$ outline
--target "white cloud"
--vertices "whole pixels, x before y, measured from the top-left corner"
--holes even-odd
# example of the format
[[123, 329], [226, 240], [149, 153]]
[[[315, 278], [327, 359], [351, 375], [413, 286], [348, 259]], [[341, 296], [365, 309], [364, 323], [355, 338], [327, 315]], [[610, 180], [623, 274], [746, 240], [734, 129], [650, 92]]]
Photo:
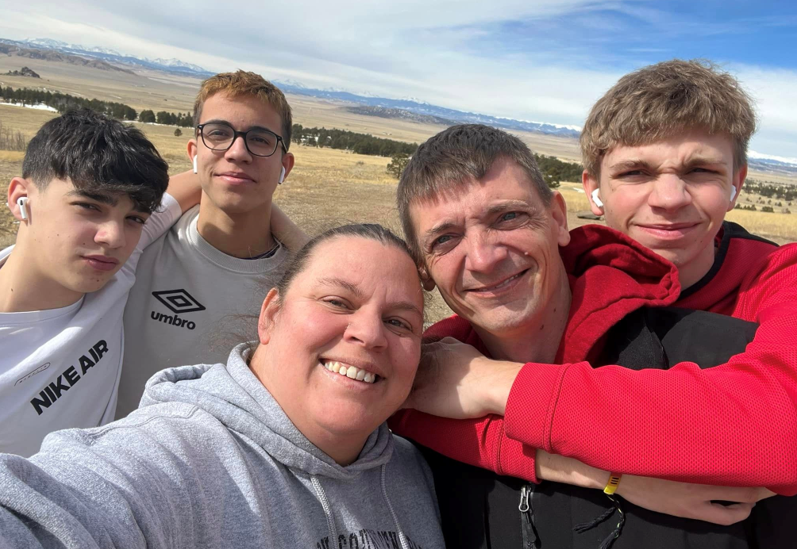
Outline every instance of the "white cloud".
[[[615, 57], [592, 55], [577, 43], [557, 42], [540, 30], [552, 18], [566, 18], [598, 25], [591, 39], [611, 44], [622, 31], [618, 19], [604, 16], [614, 12], [648, 23], [656, 21], [674, 22], [674, 18], [651, 0], [496, 0], [488, 4], [481, 0], [383, 0], [379, 2], [308, 0], [238, 4], [203, 0], [168, 2], [145, 0], [137, 2], [74, 0], [54, 5], [40, 0], [28, 0], [24, 4], [1, 5], [0, 36], [15, 38], [47, 37], [92, 46], [103, 46], [139, 56], [177, 58], [214, 70], [251, 69], [277, 80], [296, 80], [311, 86], [336, 88], [390, 97], [414, 97], [446, 107], [508, 117], [580, 126], [593, 102], [627, 70], [650, 61], [628, 58], [620, 68]], [[797, 89], [797, 75], [791, 71], [742, 66], [732, 67], [757, 99], [762, 124], [754, 145], [763, 152], [793, 157], [797, 140], [797, 108], [787, 96]], [[637, 43], [636, 55], [661, 54], [660, 49]], [[506, 36], [503, 25], [529, 25]], [[721, 32], [719, 23], [711, 32]]]

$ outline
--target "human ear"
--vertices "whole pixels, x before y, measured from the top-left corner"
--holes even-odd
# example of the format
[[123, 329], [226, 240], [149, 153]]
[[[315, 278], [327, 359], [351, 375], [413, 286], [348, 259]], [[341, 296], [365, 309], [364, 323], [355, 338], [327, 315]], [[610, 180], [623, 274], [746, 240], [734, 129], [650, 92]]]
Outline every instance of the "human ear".
[[258, 332], [259, 342], [263, 345], [267, 345], [270, 340], [274, 325], [276, 315], [280, 308], [279, 293], [276, 288], [272, 288], [268, 293], [262, 304], [258, 324]]
[[282, 167], [285, 171], [282, 180], [286, 179], [290, 173], [293, 167], [295, 162], [295, 158], [293, 154], [288, 152], [284, 154], [281, 160]]
[[557, 244], [562, 247], [566, 246], [570, 241], [570, 235], [567, 223], [567, 207], [564, 197], [557, 191], [553, 191], [553, 195], [550, 208], [552, 219], [556, 233]]
[[[29, 193], [32, 189], [30, 184], [26, 179], [19, 177], [14, 177], [10, 183], [7, 192], [7, 204], [13, 216], [19, 221], [30, 219], [30, 205], [25, 206], [26, 210], [23, 217], [23, 206], [20, 205], [20, 198], [29, 198]], [[27, 200], [22, 202], [27, 204]]]
[[600, 216], [604, 215], [604, 207], [602, 203], [600, 205], [596, 203], [594, 193], [600, 189], [599, 180], [595, 178], [595, 177], [586, 170], [584, 170], [582, 174], [582, 185], [590, 203], [590, 208], [593, 214]]
[[434, 281], [429, 274], [426, 266], [420, 266], [418, 270], [421, 280], [422, 285], [425, 291], [433, 291], [436, 285]]
[[731, 183], [736, 192], [732, 193], [727, 211], [731, 211], [735, 206], [737, 200], [743, 185], [746, 179], [748, 168], [747, 164], [739, 168], [734, 175]]
[[187, 144], [187, 153], [189, 158], [192, 162], [198, 153], [198, 147], [197, 143], [196, 138], [191, 138]]

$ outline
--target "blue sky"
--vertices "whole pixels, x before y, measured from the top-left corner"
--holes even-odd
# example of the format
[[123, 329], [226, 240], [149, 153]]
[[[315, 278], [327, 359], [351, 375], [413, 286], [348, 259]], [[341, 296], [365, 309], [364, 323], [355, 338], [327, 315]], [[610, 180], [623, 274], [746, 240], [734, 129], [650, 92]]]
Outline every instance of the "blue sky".
[[448, 107], [506, 117], [580, 126], [590, 107], [622, 74], [647, 64], [671, 58], [709, 58], [737, 76], [756, 101], [762, 125], [750, 148], [760, 153], [797, 159], [797, 38], [797, 3], [768, 1], [540, 0], [336, 0], [295, 0], [291, 2], [222, 3], [217, 0], [172, 1], [66, 0], [57, 4], [35, 0], [22, 3], [0, 0], [0, 36], [14, 39], [45, 37], [92, 46], [102, 46], [144, 57], [175, 57], [213, 70], [250, 69], [276, 80], [290, 80], [313, 86], [398, 98], [413, 98]]

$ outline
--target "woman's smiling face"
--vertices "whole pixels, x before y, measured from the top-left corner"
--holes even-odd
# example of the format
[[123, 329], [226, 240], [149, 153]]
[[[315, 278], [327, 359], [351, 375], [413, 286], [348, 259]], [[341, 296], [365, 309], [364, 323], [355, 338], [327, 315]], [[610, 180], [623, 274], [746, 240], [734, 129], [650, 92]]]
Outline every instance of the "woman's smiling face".
[[335, 458], [326, 445], [358, 440], [363, 443], [370, 433], [399, 408], [409, 394], [420, 357], [420, 346], [423, 327], [423, 294], [415, 265], [409, 255], [397, 246], [358, 236], [337, 236], [316, 245], [301, 272], [296, 275], [282, 297], [273, 289], [266, 298], [260, 320], [260, 346], [252, 363], [253, 370], [296, 426], [313, 442]]

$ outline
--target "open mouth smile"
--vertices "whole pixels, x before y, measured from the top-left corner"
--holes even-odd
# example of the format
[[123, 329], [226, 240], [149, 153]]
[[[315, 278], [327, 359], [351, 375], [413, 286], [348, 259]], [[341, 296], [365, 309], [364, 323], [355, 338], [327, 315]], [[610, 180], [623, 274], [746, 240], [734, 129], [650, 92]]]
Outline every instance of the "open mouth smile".
[[322, 366], [331, 372], [341, 375], [353, 380], [365, 383], [372, 384], [382, 379], [381, 377], [362, 368], [358, 368], [352, 365], [338, 361], [321, 361]]
[[478, 295], [483, 294], [483, 295], [500, 293], [505, 290], [509, 289], [514, 286], [517, 281], [530, 270], [526, 269], [518, 273], [509, 277], [494, 285], [477, 288], [466, 289], [466, 292]]

